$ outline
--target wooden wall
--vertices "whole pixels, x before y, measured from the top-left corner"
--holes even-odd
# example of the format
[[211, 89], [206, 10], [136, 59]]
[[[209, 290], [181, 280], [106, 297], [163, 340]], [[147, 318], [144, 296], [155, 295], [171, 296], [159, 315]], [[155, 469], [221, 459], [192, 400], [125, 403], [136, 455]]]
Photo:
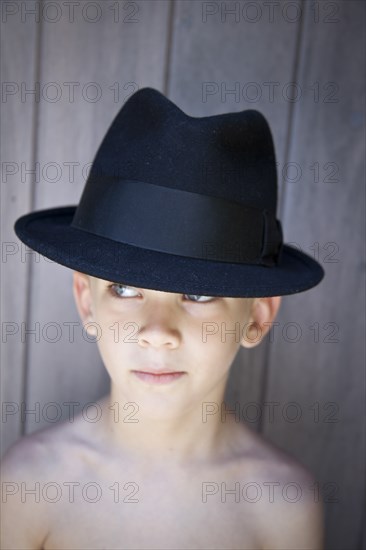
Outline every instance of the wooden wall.
[[[34, 253], [29, 255], [12, 230], [16, 217], [36, 209], [77, 203], [84, 185], [86, 171], [107, 128], [129, 95], [141, 87], [152, 86], [162, 91], [193, 117], [254, 108], [263, 112], [272, 126], [277, 154], [280, 190], [278, 212], [283, 224], [285, 238], [321, 261], [327, 275], [321, 284], [311, 291], [283, 298], [276, 325], [259, 348], [240, 351], [235, 360], [227, 392], [228, 402], [239, 403], [244, 421], [308, 466], [317, 478], [326, 502], [327, 549], [362, 548], [365, 476], [364, 366], [365, 342], [364, 156], [365, 152], [365, 2], [356, 0], [325, 2], [226, 2], [227, 7], [237, 7], [236, 15], [224, 15], [225, 2], [176, 1], [94, 2], [81, 1], [72, 16], [61, 1], [58, 8], [33, 1], [3, 3], [2, 32], [2, 276], [2, 453], [19, 437], [49, 424], [49, 415], [42, 415], [44, 404], [77, 401], [82, 405], [108, 392], [109, 382], [95, 343], [85, 341], [71, 292], [72, 272]], [[29, 409], [41, 410], [41, 414], [21, 413], [21, 403]], [[29, 93], [40, 82], [40, 96]], [[61, 408], [61, 421], [67, 416], [67, 407]], [[40, 9], [39, 21], [29, 12]], [[39, 167], [39, 175], [24, 171]], [[75, 322], [73, 340], [68, 329]]]

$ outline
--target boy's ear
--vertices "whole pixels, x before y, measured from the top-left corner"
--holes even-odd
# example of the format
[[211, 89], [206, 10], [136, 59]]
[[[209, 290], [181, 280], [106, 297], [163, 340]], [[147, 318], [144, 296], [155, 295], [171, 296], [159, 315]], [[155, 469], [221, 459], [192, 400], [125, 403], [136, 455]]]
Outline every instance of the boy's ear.
[[251, 348], [256, 346], [260, 343], [271, 327], [271, 324], [274, 320], [278, 312], [281, 302], [281, 296], [275, 297], [255, 298], [252, 305], [249, 318], [248, 323], [244, 328], [242, 335], [241, 345], [246, 348]]
[[92, 320], [92, 299], [90, 285], [90, 279], [86, 274], [75, 271], [73, 273], [73, 293], [77, 309], [80, 317], [83, 323], [88, 322]]

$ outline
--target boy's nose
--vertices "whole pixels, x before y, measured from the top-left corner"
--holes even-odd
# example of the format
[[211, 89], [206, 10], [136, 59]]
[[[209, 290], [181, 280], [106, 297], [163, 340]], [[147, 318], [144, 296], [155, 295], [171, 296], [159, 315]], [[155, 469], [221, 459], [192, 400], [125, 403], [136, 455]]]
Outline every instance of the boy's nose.
[[138, 332], [137, 335], [138, 342], [141, 347], [165, 348], [174, 349], [179, 346], [181, 338], [178, 330], [173, 327], [171, 322], [167, 321], [156, 321], [145, 323]]
[[177, 326], [177, 321], [171, 308], [167, 303], [161, 304], [154, 303], [156, 304], [150, 304], [150, 307], [146, 310], [140, 320], [139, 326], [140, 326], [137, 336], [139, 344], [143, 347], [148, 347], [150, 346], [158, 348], [163, 347], [175, 349], [179, 345], [181, 338], [180, 332]]

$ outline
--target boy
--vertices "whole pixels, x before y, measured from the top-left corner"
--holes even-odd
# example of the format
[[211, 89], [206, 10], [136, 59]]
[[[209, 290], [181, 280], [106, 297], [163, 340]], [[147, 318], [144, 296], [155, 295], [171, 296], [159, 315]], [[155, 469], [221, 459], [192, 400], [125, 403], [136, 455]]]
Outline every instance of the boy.
[[[225, 388], [232, 362], [241, 345], [249, 348], [259, 344], [277, 315], [282, 295], [304, 291], [320, 283], [324, 273], [319, 264], [305, 254], [283, 244], [281, 224], [276, 218], [277, 184], [273, 141], [267, 121], [255, 110], [192, 119], [158, 91], [145, 87], [130, 97], [116, 117], [99, 148], [78, 207], [54, 208], [19, 217], [14, 228], [20, 239], [40, 253], [74, 270], [73, 290], [78, 312], [87, 331], [96, 336], [98, 348], [111, 380], [111, 393], [98, 402], [98, 422], [89, 423], [79, 414], [72, 423], [62, 423], [24, 437], [7, 451], [2, 464], [3, 505], [2, 548], [82, 549], [164, 549], [322, 549], [322, 507], [311, 495], [312, 476], [303, 466], [222, 411]], [[226, 335], [238, 326], [239, 338]], [[35, 487], [36, 498], [22, 490]]]

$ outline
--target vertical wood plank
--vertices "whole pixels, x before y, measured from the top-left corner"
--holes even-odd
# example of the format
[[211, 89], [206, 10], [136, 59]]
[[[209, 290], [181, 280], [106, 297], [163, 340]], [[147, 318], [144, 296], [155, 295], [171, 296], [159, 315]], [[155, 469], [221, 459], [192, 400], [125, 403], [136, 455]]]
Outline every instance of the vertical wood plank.
[[280, 446], [288, 450], [315, 473], [325, 499], [327, 532], [326, 548], [356, 548], [361, 539], [363, 494], [365, 483], [365, 423], [364, 419], [365, 299], [364, 204], [365, 104], [364, 100], [365, 56], [365, 2], [332, 2], [337, 11], [322, 10], [322, 3], [317, 3], [320, 10], [318, 22], [311, 3], [304, 2], [305, 23], [299, 70], [299, 85], [304, 92], [304, 100], [295, 104], [288, 162], [297, 163], [303, 173], [300, 182], [286, 182], [283, 207], [284, 230], [310, 255], [317, 254], [327, 274], [320, 286], [307, 293], [286, 297], [278, 320], [280, 324], [270, 352], [269, 374], [265, 400], [278, 404], [276, 422], [265, 422], [264, 434]]
[[[30, 168], [34, 161], [35, 147], [34, 135], [37, 122], [37, 106], [25, 92], [38, 78], [38, 46], [40, 26], [33, 18], [22, 19], [18, 3], [9, 3], [9, 7], [3, 6], [1, 26], [1, 76], [2, 86], [1, 109], [1, 156], [2, 162], [1, 185], [1, 231], [2, 237], [1, 282], [1, 308], [2, 330], [1, 363], [1, 397], [2, 405], [1, 456], [16, 439], [22, 435], [22, 429], [20, 409], [25, 389], [26, 345], [22, 339], [21, 326], [27, 318], [27, 308], [29, 293], [29, 277], [30, 259], [25, 254], [26, 248], [20, 242], [13, 230], [14, 220], [23, 213], [32, 209], [32, 176], [25, 176], [25, 170]], [[36, 2], [29, 2], [31, 7]]]

